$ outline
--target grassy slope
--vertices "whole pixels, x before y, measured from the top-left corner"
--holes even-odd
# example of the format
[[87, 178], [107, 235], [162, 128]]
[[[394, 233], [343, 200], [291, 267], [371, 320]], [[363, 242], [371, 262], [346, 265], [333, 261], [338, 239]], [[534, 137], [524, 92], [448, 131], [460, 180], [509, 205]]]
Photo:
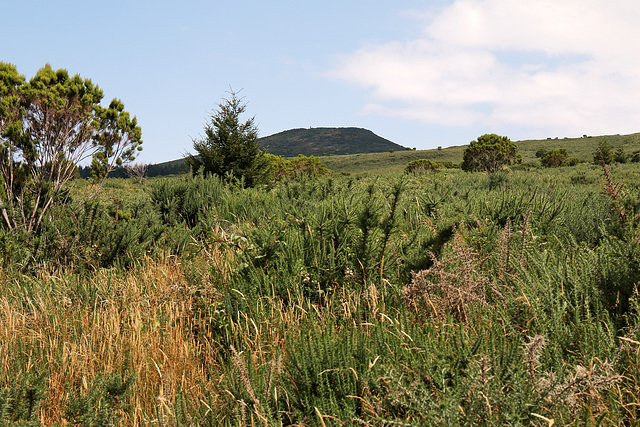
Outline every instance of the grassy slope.
[[[386, 172], [401, 172], [409, 161], [420, 159], [429, 159], [437, 161], [444, 161], [461, 162], [466, 145], [430, 150], [403, 151], [335, 156], [323, 156], [321, 159], [329, 169], [339, 172], [380, 174]], [[518, 147], [524, 163], [539, 161], [534, 154], [540, 149], [549, 149], [566, 148], [570, 157], [577, 157], [585, 161], [591, 161], [593, 153], [600, 142], [607, 141], [614, 150], [620, 146], [624, 148], [625, 152], [629, 153], [640, 149], [640, 133], [626, 135], [599, 136], [595, 137], [540, 140], [529, 140], [517, 141]]]

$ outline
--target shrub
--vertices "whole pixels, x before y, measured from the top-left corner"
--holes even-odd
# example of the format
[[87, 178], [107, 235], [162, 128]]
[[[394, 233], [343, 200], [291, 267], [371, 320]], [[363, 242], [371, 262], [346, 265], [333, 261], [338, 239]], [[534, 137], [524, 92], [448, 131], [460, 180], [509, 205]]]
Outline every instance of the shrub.
[[582, 163], [582, 160], [576, 157], [571, 157], [567, 162], [567, 166], [576, 166], [581, 163]]
[[568, 154], [565, 148], [556, 149], [547, 151], [541, 158], [541, 162], [544, 167], [557, 167], [566, 165], [568, 161]]
[[616, 150], [614, 154], [614, 161], [618, 163], [626, 163], [629, 158], [629, 156], [624, 152], [624, 148], [621, 146], [616, 149]]
[[476, 141], [472, 141], [469, 146], [465, 149], [463, 157], [462, 169], [466, 171], [481, 171], [494, 172], [515, 161], [521, 162], [521, 157], [517, 154], [518, 148], [516, 144], [511, 141], [505, 136], [499, 136], [495, 134], [486, 134], [479, 137]]
[[615, 159], [614, 157], [614, 153], [611, 148], [607, 141], [603, 141], [598, 144], [598, 147], [593, 155], [593, 164], [599, 165], [601, 161], [605, 164], [609, 164], [613, 163]]
[[318, 157], [312, 156], [307, 157], [303, 155], [298, 155], [297, 157], [287, 160], [280, 156], [276, 156], [271, 154], [266, 154], [267, 159], [271, 165], [271, 176], [273, 181], [279, 181], [286, 178], [303, 178], [301, 177], [313, 178], [328, 175], [332, 173]]
[[535, 156], [538, 158], [542, 158], [547, 152], [547, 150], [545, 149], [540, 149], [536, 151]]
[[436, 172], [441, 167], [437, 163], [432, 161], [428, 159], [420, 159], [409, 162], [405, 168], [404, 173], [408, 174], [414, 172], [423, 172], [427, 171]]

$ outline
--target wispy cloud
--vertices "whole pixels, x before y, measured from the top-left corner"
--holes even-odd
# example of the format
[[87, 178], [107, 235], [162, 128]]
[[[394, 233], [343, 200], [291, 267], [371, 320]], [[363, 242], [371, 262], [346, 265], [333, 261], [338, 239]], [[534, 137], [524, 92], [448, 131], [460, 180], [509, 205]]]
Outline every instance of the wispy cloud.
[[354, 52], [339, 56], [328, 76], [371, 89], [372, 102], [362, 108], [364, 113], [399, 117], [447, 126], [486, 126], [495, 129], [517, 126], [531, 130], [570, 135], [635, 132], [640, 126], [640, 57], [635, 46], [640, 37], [640, 3], [636, 0], [565, 0], [458, 0], [443, 8], [428, 10], [418, 15], [424, 24], [423, 31], [412, 40], [367, 45]]

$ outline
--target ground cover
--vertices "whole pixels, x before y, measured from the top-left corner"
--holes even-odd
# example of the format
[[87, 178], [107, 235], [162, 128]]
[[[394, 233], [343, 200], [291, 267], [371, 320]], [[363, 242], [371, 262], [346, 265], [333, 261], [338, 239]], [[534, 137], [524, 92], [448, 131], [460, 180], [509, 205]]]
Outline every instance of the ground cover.
[[79, 208], [72, 187], [68, 202], [53, 210], [47, 226], [38, 237], [3, 231], [0, 300], [0, 418], [4, 424], [41, 425], [145, 425], [498, 425], [631, 424], [638, 418], [640, 377], [640, 304], [635, 286], [640, 280], [638, 217], [640, 177], [636, 165], [582, 166], [470, 174], [456, 169], [410, 174], [400, 172], [287, 180], [265, 187], [249, 189], [214, 178], [180, 176], [145, 181], [109, 180], [98, 199]]

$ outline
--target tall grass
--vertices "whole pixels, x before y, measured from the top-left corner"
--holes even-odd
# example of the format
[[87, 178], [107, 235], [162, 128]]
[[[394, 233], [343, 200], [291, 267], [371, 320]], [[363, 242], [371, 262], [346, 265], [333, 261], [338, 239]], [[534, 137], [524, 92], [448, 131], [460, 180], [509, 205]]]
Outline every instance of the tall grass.
[[[344, 177], [284, 181], [270, 188], [246, 189], [215, 178], [182, 177], [152, 181], [137, 200], [123, 196], [54, 220], [45, 237], [51, 245], [29, 247], [32, 263], [20, 263], [21, 237], [2, 231], [4, 247], [0, 294], [0, 416], [1, 423], [111, 425], [461, 425], [630, 424], [637, 418], [640, 336], [639, 303], [637, 291], [635, 199], [632, 182], [616, 200], [604, 192], [602, 173], [588, 165], [565, 169], [486, 175], [454, 171], [410, 176]], [[635, 176], [629, 165], [609, 170], [611, 181]], [[56, 235], [71, 243], [62, 258]], [[616, 215], [622, 205], [627, 215]]]

